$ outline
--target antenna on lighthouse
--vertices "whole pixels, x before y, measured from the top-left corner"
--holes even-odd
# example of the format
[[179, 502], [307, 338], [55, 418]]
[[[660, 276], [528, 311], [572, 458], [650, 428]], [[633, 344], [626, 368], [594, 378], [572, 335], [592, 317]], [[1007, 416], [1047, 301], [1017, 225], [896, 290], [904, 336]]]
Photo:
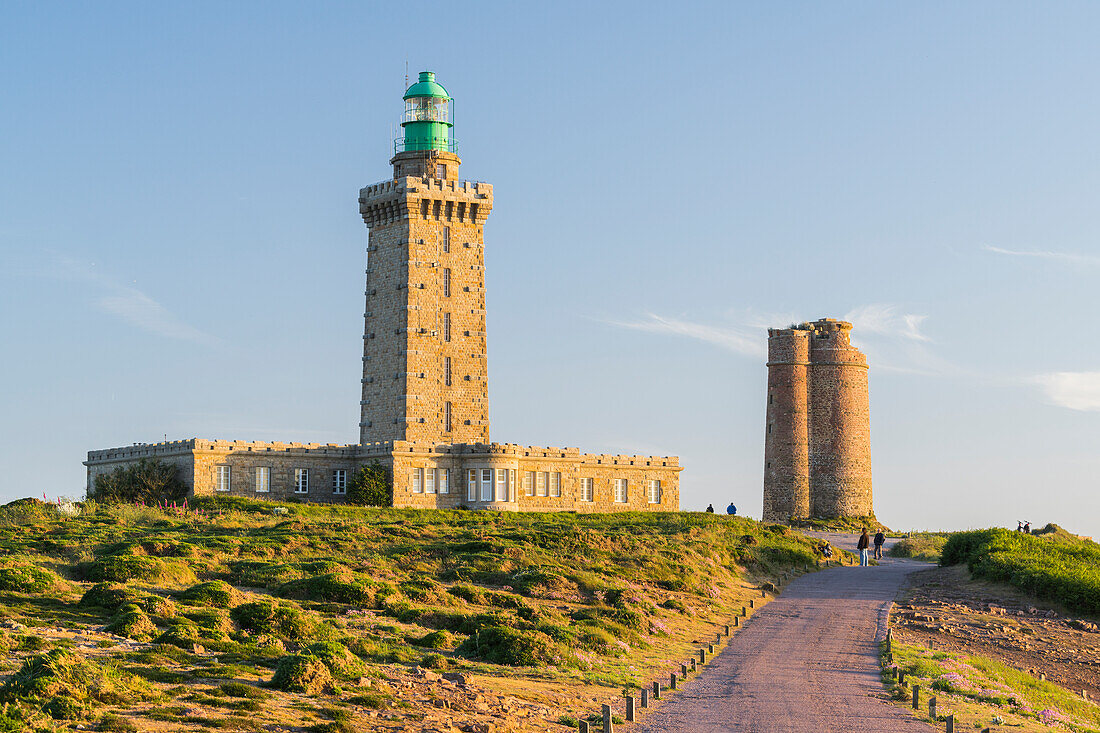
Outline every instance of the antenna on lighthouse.
[[408, 60], [406, 57], [405, 66], [405, 84], [403, 90], [407, 90], [409, 86], [408, 67]]

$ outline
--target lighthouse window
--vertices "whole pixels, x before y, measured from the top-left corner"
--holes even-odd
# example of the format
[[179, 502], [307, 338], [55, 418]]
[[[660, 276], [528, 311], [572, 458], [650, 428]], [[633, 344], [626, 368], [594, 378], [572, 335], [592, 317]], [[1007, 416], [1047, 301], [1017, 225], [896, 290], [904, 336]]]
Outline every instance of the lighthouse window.
[[440, 164], [436, 166], [436, 177], [440, 179], [445, 179], [446, 168], [445, 165]]
[[449, 268], [445, 268], [443, 272], [443, 295], [446, 297], [450, 297], [451, 293], [451, 271]]
[[445, 254], [450, 252], [450, 227], [444, 227], [442, 233], [442, 250]]

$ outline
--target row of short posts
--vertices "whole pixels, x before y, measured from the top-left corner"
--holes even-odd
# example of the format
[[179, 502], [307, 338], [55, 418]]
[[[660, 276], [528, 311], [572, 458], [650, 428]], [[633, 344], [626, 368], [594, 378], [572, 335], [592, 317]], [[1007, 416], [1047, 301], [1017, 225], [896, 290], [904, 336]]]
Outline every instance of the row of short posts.
[[[679, 677], [676, 672], [670, 672], [668, 689], [674, 690], [678, 688], [678, 683], [686, 679], [689, 673], [697, 671], [698, 667], [707, 663], [708, 656], [713, 656], [716, 644], [720, 644], [724, 637], [730, 637], [731, 629], [739, 627], [739, 617], [734, 616], [716, 635], [716, 640], [697, 650], [697, 657], [693, 656], [688, 663], [681, 663]], [[651, 700], [661, 700], [662, 687], [660, 681], [654, 681], [651, 688], [642, 688], [638, 699], [629, 695], [625, 696], [626, 704], [626, 721], [630, 722], [637, 721], [637, 708], [649, 708]], [[603, 733], [613, 733], [613, 713], [610, 705], [604, 704], [602, 708]], [[742, 607], [741, 618], [747, 617], [749, 608], [755, 609], [755, 601], [750, 599], [747, 606]], [[588, 721], [579, 721], [579, 733], [590, 733], [590, 725]], [[788, 580], [789, 574], [784, 572], [779, 579], [784, 583]], [[765, 589], [761, 589], [761, 598], [766, 597], [767, 593]]]
[[[914, 710], [920, 710], [921, 689], [920, 685], [915, 684], [911, 686], [911, 692], [912, 706]], [[927, 702], [928, 712], [929, 717], [934, 721], [937, 719], [937, 700], [936, 696], [930, 696]], [[955, 733], [955, 721], [953, 713], [945, 717], [947, 733]], [[895, 669], [894, 672], [897, 678], [898, 683], [904, 690], [905, 686], [905, 670]], [[888, 648], [891, 641], [890, 633], [888, 632], [887, 640]], [[981, 732], [988, 733], [988, 730]]]
[[[731, 630], [739, 627], [739, 617], [734, 616], [729, 624], [723, 625], [722, 630], [717, 632], [715, 641], [698, 649], [696, 654], [686, 663], [681, 663], [679, 673], [670, 671], [668, 689], [673, 690], [678, 689], [678, 685], [701, 666], [707, 663], [708, 659], [713, 656], [716, 644], [720, 644], [723, 638], [731, 636]], [[626, 721], [631, 722], [636, 721], [638, 708], [649, 708], [651, 700], [660, 700], [662, 696], [662, 684], [658, 681], [654, 681], [651, 688], [642, 687], [639, 698], [629, 695], [625, 696], [626, 704]], [[613, 718], [611, 706], [606, 704], [602, 706], [603, 733], [613, 733]], [[579, 721], [579, 733], [590, 733], [590, 726], [587, 721]], [[755, 608], [755, 601], [750, 598], [748, 607], [742, 607], [742, 617], [748, 617], [748, 608]], [[766, 598], [766, 591], [762, 589], [761, 596]], [[787, 580], [787, 575], [783, 574], [783, 580]]]

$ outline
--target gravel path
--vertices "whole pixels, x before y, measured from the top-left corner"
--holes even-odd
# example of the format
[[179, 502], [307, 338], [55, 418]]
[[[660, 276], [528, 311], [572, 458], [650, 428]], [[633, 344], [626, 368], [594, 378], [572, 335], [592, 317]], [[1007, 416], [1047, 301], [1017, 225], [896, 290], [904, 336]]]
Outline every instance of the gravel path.
[[[710, 733], [729, 731], [765, 733], [926, 733], [935, 729], [910, 717], [906, 711], [886, 701], [879, 675], [877, 639], [885, 636], [888, 610], [909, 572], [929, 567], [923, 563], [885, 559], [878, 568], [839, 567], [808, 574], [791, 582], [779, 597], [760, 609], [697, 678], [689, 680], [685, 687], [628, 730], [637, 733]], [[838, 546], [854, 546], [855, 539], [836, 536]]]

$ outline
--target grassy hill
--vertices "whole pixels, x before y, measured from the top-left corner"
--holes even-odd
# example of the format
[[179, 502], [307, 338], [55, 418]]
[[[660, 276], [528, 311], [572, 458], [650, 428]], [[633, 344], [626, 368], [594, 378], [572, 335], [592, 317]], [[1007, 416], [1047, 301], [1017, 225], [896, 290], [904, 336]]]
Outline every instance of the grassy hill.
[[777, 572], [809, 568], [815, 559], [812, 542], [784, 527], [700, 513], [541, 514], [373, 509], [220, 499], [177, 509], [87, 503], [75, 517], [28, 499], [0, 509], [0, 648], [8, 677], [0, 688], [0, 730], [64, 730], [80, 722], [111, 730], [285, 730], [399, 730], [410, 720], [508, 720], [512, 730], [524, 729], [521, 718], [543, 725], [664, 674], [721, 622], [725, 622]]
[[979, 578], [1007, 583], [1039, 598], [1055, 601], [1070, 609], [1094, 615], [1100, 615], [1100, 544], [1074, 536], [1052, 523], [1032, 535], [1001, 529], [992, 529], [955, 533], [950, 536], [942, 550], [941, 565], [966, 563], [972, 575]]

